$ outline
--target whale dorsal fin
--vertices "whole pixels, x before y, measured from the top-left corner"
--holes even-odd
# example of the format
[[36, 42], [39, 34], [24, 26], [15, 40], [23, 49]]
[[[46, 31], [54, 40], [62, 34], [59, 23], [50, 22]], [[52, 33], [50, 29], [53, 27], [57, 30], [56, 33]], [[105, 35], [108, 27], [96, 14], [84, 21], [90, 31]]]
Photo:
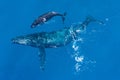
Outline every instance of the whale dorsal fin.
[[39, 47], [39, 51], [40, 63], [40, 67], [43, 71], [44, 70], [45, 60], [46, 55], [45, 50], [45, 48], [43, 47]]

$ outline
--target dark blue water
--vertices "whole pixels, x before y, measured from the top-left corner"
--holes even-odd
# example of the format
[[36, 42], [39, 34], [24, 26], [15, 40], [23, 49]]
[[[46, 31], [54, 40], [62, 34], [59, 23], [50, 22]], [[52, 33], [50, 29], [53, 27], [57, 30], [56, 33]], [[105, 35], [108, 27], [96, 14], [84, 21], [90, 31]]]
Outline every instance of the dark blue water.
[[[119, 5], [120, 1], [118, 0], [83, 0], [48, 0], [22, 0], [18, 1], [14, 0], [1, 0], [0, 3], [0, 37], [1, 35], [0, 42], [0, 80], [120, 80], [120, 25], [120, 7]], [[85, 32], [79, 36], [83, 39], [83, 42], [76, 44], [78, 48], [76, 52], [72, 47], [73, 43], [70, 44], [66, 46], [54, 49], [46, 49], [46, 58], [45, 71], [40, 70], [39, 65], [40, 67], [40, 64], [38, 56], [38, 49], [36, 48], [25, 46], [12, 44], [10, 39], [16, 36], [28, 34], [36, 32], [49, 31], [51, 31], [61, 29], [65, 26], [69, 26], [73, 24], [76, 24], [83, 21], [87, 15], [89, 15], [93, 16], [97, 19], [102, 20], [105, 24], [106, 25], [102, 25], [95, 23], [91, 23], [87, 28]], [[49, 11], [56, 11], [62, 13], [67, 12], [66, 21], [65, 19], [65, 24], [62, 24], [61, 18], [57, 17], [53, 18], [52, 20], [40, 27], [35, 28], [31, 30], [30, 26], [34, 19], [38, 17], [39, 15]], [[74, 53], [75, 55], [77, 51], [79, 54], [78, 58], [80, 57], [84, 58], [84, 60], [80, 62], [78, 62], [79, 67], [78, 71], [74, 68], [77, 63], [74, 58]]]

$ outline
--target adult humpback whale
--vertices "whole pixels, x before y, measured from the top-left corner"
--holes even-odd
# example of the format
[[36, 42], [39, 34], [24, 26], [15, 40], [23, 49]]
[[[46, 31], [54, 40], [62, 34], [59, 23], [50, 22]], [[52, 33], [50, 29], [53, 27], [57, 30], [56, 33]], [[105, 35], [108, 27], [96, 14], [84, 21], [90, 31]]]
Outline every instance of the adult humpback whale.
[[55, 16], [61, 16], [63, 23], [64, 23], [66, 13], [62, 14], [61, 14], [57, 12], [51, 11], [53, 12], [48, 12], [44, 14], [43, 14], [40, 16], [35, 20], [34, 21], [31, 26], [31, 28], [33, 28], [37, 26], [38, 25], [42, 25], [43, 24]]
[[12, 42], [16, 44], [18, 44], [30, 46], [34, 47], [39, 48], [39, 49], [40, 54], [39, 54], [41, 65], [40, 63], [40, 67], [43, 71], [44, 70], [45, 58], [46, 54], [45, 52], [45, 48], [54, 48], [64, 46], [72, 42], [77, 36], [78, 35], [81, 33], [81, 30], [84, 30], [89, 23], [92, 22], [98, 22], [103, 24], [102, 22], [97, 20], [92, 17], [88, 17], [84, 20], [82, 24], [78, 24], [74, 26], [68, 27], [63, 28], [63, 29], [51, 32], [43, 32], [30, 34], [16, 37], [12, 39]]

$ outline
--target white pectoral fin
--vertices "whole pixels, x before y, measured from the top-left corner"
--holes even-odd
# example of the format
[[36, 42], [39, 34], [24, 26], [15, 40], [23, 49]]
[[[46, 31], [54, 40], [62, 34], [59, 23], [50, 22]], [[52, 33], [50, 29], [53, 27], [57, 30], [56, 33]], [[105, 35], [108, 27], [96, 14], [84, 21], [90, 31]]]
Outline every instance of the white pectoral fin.
[[39, 51], [40, 63], [40, 67], [43, 71], [44, 70], [45, 60], [46, 55], [45, 50], [45, 48], [43, 47], [39, 47]]

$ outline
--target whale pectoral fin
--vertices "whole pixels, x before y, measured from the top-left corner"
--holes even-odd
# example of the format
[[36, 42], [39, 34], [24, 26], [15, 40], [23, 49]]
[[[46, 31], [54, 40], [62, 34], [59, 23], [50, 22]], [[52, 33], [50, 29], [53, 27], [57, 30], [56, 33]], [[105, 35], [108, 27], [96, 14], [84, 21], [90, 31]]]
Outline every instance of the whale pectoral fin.
[[44, 70], [45, 60], [46, 55], [45, 50], [45, 48], [43, 47], [39, 47], [39, 51], [40, 63], [40, 67], [43, 71]]

